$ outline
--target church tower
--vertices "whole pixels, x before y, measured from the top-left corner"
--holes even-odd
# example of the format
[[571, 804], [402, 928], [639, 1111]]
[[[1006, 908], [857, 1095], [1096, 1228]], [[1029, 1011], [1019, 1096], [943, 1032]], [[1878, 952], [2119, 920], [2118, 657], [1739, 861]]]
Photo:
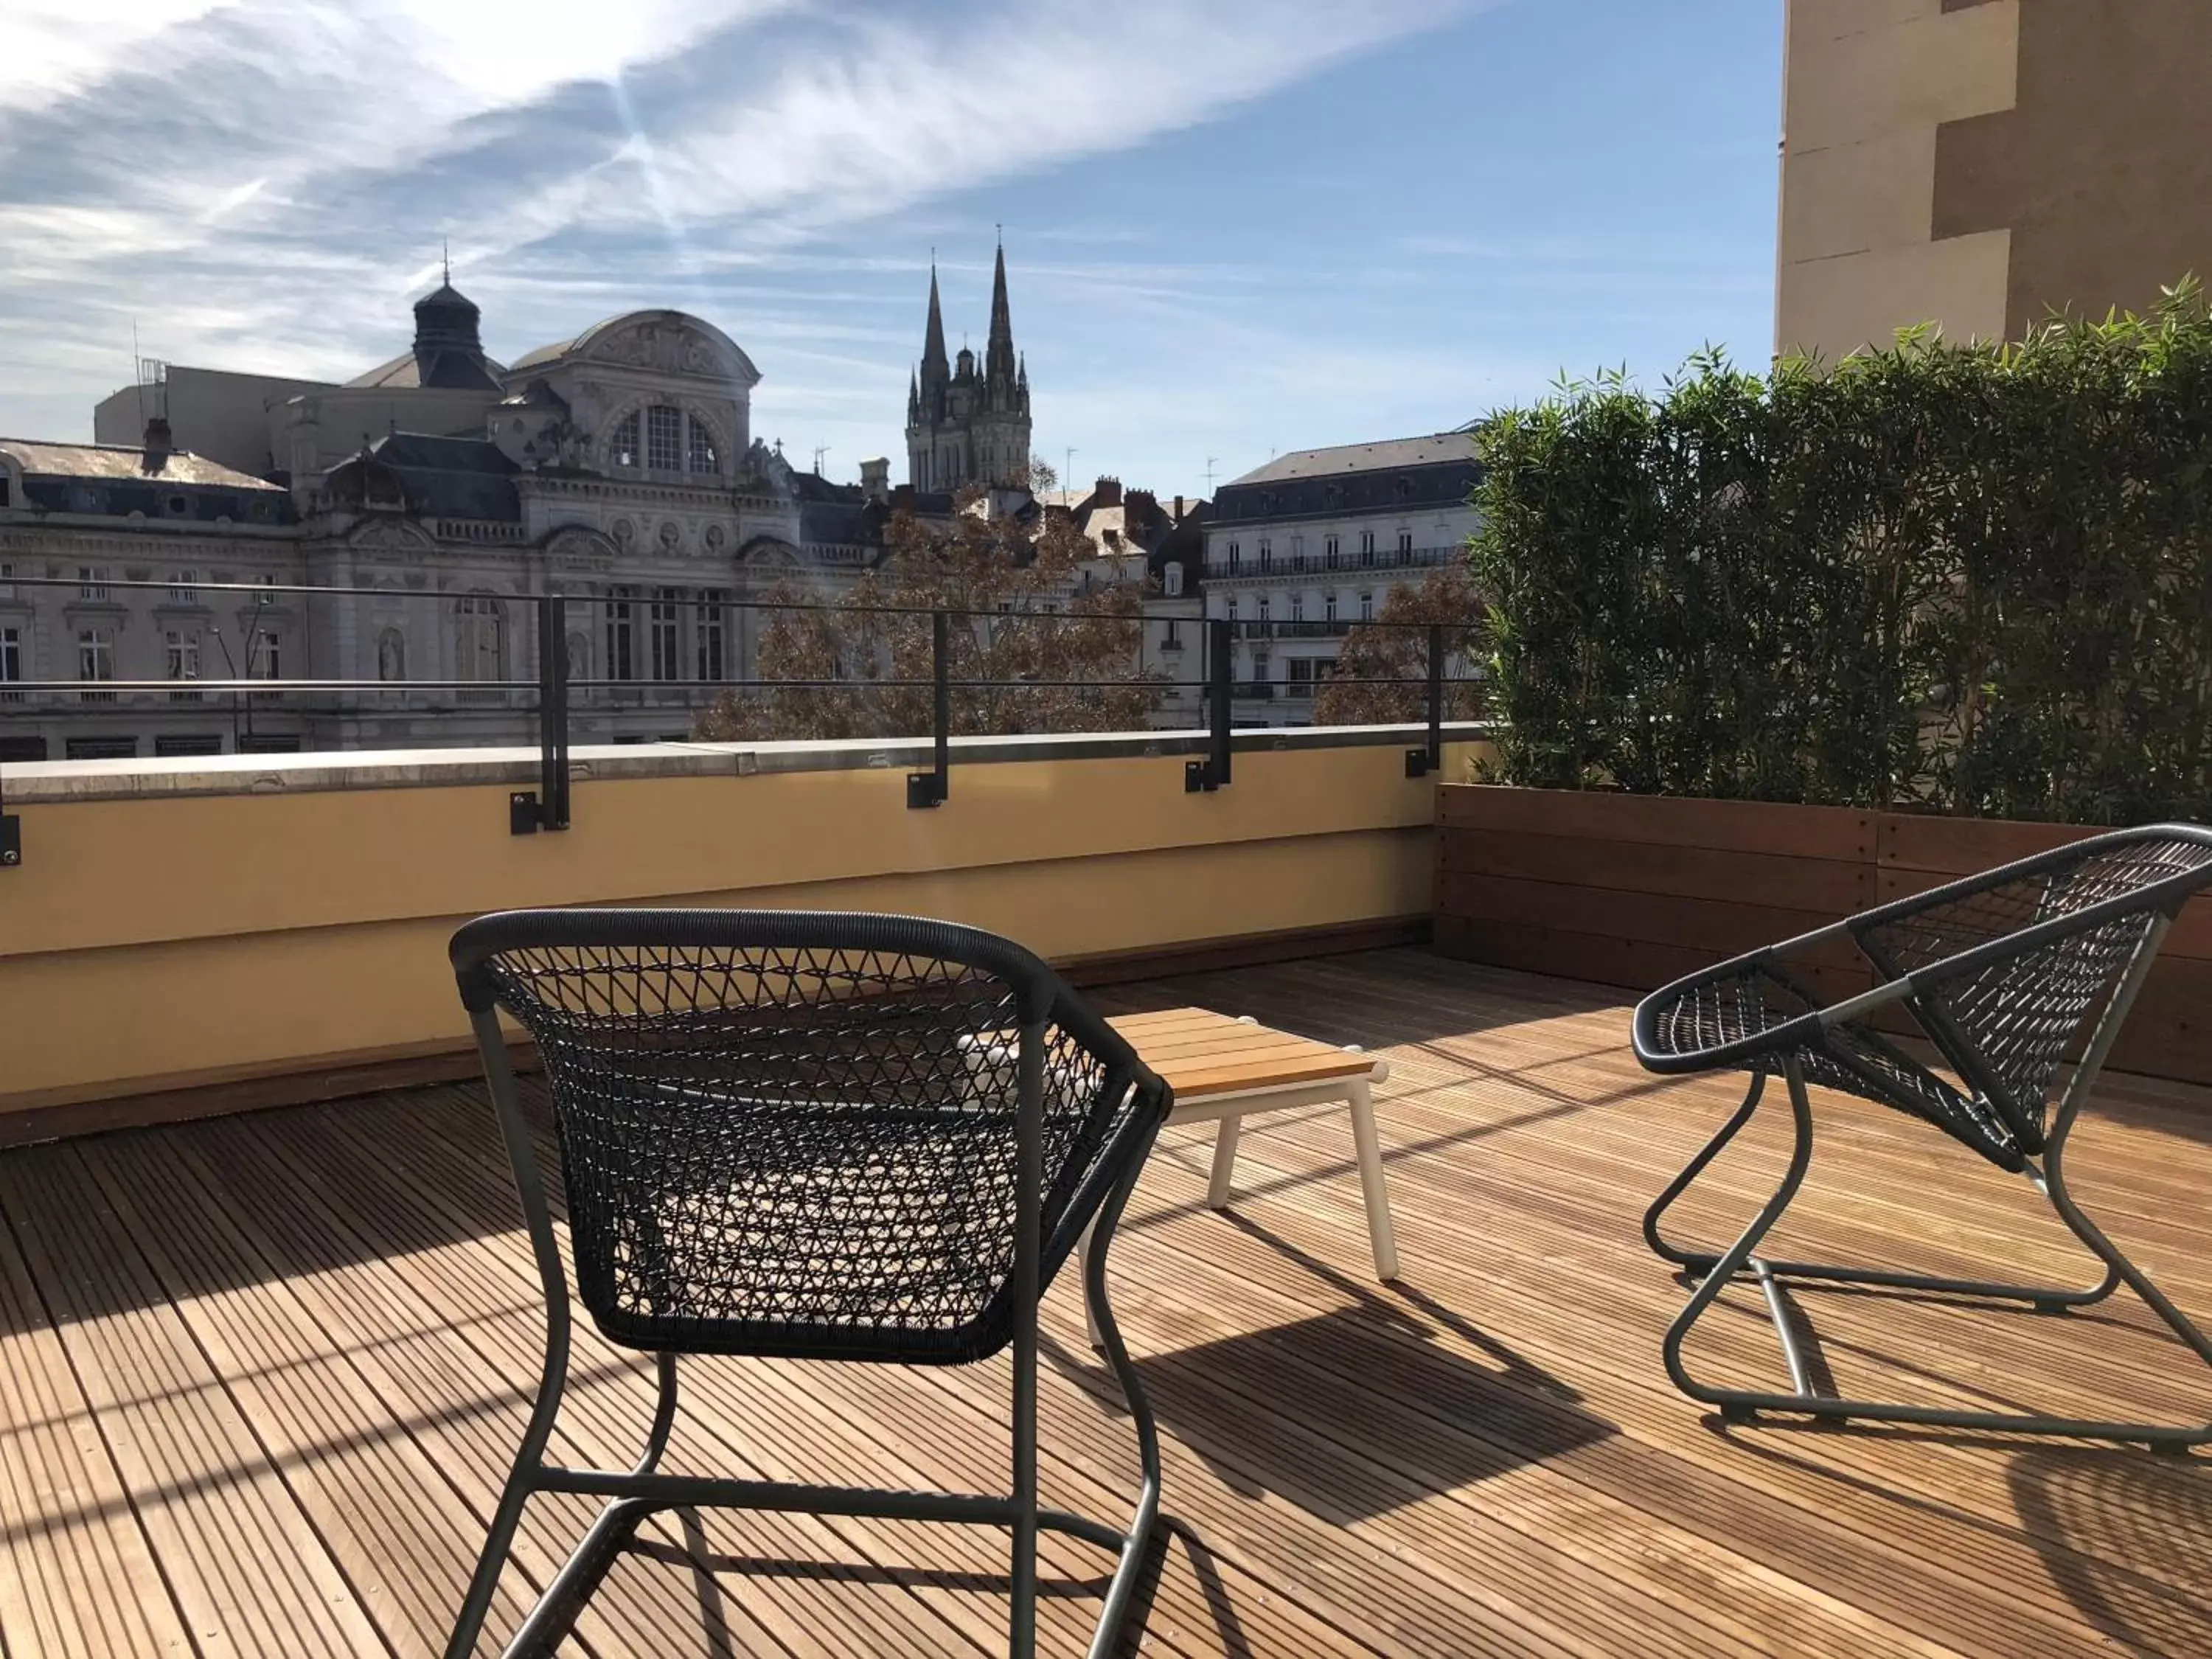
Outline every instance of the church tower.
[[936, 270], [933, 261], [923, 356], [910, 380], [907, 428], [909, 483], [920, 491], [950, 491], [969, 483], [1023, 483], [1029, 478], [1031, 427], [1029, 386], [1024, 362], [1013, 346], [1003, 244], [997, 252], [989, 329], [981, 362], [964, 344], [956, 362], [948, 360]]

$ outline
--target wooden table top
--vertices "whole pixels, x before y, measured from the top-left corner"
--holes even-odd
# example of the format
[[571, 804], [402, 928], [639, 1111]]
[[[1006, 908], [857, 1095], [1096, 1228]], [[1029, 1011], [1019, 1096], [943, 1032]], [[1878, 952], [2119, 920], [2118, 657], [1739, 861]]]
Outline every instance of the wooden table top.
[[1108, 1021], [1170, 1085], [1178, 1101], [1242, 1091], [1305, 1085], [1370, 1073], [1375, 1058], [1200, 1008], [1187, 1007], [1115, 1018]]

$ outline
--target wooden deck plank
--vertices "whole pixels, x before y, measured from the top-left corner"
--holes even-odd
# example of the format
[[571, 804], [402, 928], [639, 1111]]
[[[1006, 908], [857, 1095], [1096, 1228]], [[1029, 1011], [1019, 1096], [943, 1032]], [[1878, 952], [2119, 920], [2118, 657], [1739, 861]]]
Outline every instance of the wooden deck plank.
[[[2036, 1566], [2034, 1553], [1982, 1539], [1971, 1525], [1942, 1526], [1882, 1502], [1867, 1504], [1866, 1529], [1856, 1539], [1833, 1523], [1838, 1510], [1849, 1516], [1849, 1491], [1803, 1490], [1745, 1474], [1741, 1454], [1717, 1443], [1712, 1458], [1686, 1457], [1680, 1443], [1686, 1404], [1665, 1389], [1651, 1340], [1630, 1337], [1634, 1322], [1552, 1313], [1565, 1286], [1532, 1287], [1524, 1297], [1472, 1294], [1465, 1284], [1477, 1273], [1449, 1262], [1449, 1241], [1429, 1237], [1431, 1251], [1405, 1271], [1418, 1300], [1381, 1292], [1356, 1323], [1309, 1337], [1319, 1321], [1291, 1317], [1285, 1328], [1310, 1345], [1340, 1338], [1350, 1352], [1340, 1361], [1370, 1388], [1386, 1392], [1393, 1364], [1374, 1352], [1388, 1342], [1409, 1350], [1406, 1395], [1419, 1402], [1475, 1396], [1454, 1419], [1497, 1427], [1512, 1447], [1563, 1445], [1571, 1449], [1545, 1462], [1547, 1472], [1595, 1481], [1631, 1503], [1656, 1503], [1654, 1519], [1695, 1529], [1756, 1559], [1784, 1551], [1798, 1580], [1903, 1628], [1941, 1635], [1969, 1651], [1987, 1651], [1977, 1632], [2042, 1626], [2063, 1645], [2071, 1620], [2062, 1608], [2049, 1619], [2021, 1615], [2019, 1592], [1969, 1577], [1945, 1583], [1949, 1559]], [[1177, 1310], [1216, 1291], [1215, 1273], [1231, 1282], [1281, 1284], [1299, 1277], [1284, 1267], [1301, 1260], [1321, 1278], [1314, 1299], [1324, 1309], [1342, 1309], [1345, 1276], [1330, 1271], [1333, 1261], [1358, 1265], [1364, 1240], [1354, 1209], [1341, 1225], [1316, 1230], [1305, 1205], [1273, 1200], [1250, 1206], [1261, 1234], [1211, 1244], [1206, 1270], [1188, 1265], [1139, 1305], [1147, 1324], [1168, 1322], [1164, 1301]], [[1615, 1426], [1621, 1440], [1577, 1445], [1577, 1421], [1590, 1413]], [[1511, 1330], [1513, 1343], [1496, 1381], [1470, 1384], [1471, 1367], [1500, 1365], [1495, 1330]], [[1563, 1417], [1553, 1391], [1568, 1374], [1582, 1399]], [[1447, 1305], [1475, 1334], [1457, 1339], [1433, 1310]], [[1747, 1351], [1771, 1337], [1747, 1322], [1740, 1337]], [[1609, 1352], [1631, 1376], [1613, 1378], [1600, 1369]], [[1192, 1197], [1203, 1191], [1202, 1162], [1188, 1173]], [[1778, 1497], [1803, 1504], [1796, 1515], [1774, 1502]], [[1747, 1534], [1746, 1515], [1759, 1516], [1756, 1537]], [[1944, 1547], [1925, 1560], [1920, 1548]], [[1909, 1532], [1913, 1548], [1893, 1541]], [[1901, 1650], [1901, 1640], [1875, 1650]]]
[[[392, 1267], [428, 1306], [464, 1316], [459, 1328], [481, 1376], [501, 1394], [525, 1402], [534, 1395], [544, 1336], [542, 1303], [525, 1242], [503, 1227], [471, 1236], [485, 1218], [439, 1212], [433, 1182], [396, 1175], [380, 1146], [364, 1146], [344, 1133], [342, 1118], [287, 1137], [285, 1150], [312, 1180], [347, 1194], [349, 1204], [379, 1237], [407, 1246]], [[642, 1442], [653, 1399], [648, 1371], [639, 1357], [615, 1352], [580, 1329], [550, 1456], [581, 1466], [629, 1467]], [[697, 1586], [685, 1542], [659, 1528], [659, 1543], [683, 1559], [649, 1564], [637, 1552], [624, 1554], [606, 1585], [659, 1627], [648, 1641], [621, 1651], [679, 1651], [698, 1638]], [[760, 1515], [738, 1521], [707, 1517], [701, 1540], [706, 1549], [763, 1559], [817, 1558], [837, 1565], [836, 1538], [815, 1522]], [[819, 1595], [766, 1579], [746, 1581], [763, 1591], [741, 1609], [794, 1652], [836, 1652], [850, 1632], [823, 1625]], [[874, 1628], [884, 1651], [921, 1654], [966, 1648], [902, 1602]], [[705, 1426], [690, 1418], [679, 1422], [666, 1465], [744, 1474], [757, 1471], [731, 1463]], [[550, 1528], [550, 1553], [557, 1560], [580, 1535], [592, 1506], [580, 1505], [562, 1525]], [[509, 1460], [523, 1426], [519, 1412], [497, 1437]], [[884, 1600], [883, 1586], [863, 1583], [851, 1613], [863, 1617], [865, 1601]], [[511, 1189], [499, 1222], [515, 1222]], [[911, 1623], [925, 1632], [918, 1640], [901, 1633]]]
[[[1169, 1534], [1140, 1646], [1165, 1655], [1893, 1655], [2212, 1652], [2212, 1462], [1948, 1433], [1714, 1428], [1666, 1382], [1656, 1343], [1683, 1292], [1636, 1237], [1640, 1207], [1734, 1104], [1728, 1081], [1651, 1079], [1626, 1054], [1626, 1000], [1604, 991], [1400, 951], [1231, 970], [1098, 994], [1116, 1020], [1179, 1060], [1218, 1042], [1271, 1062], [1359, 1042], [1392, 1065], [1376, 1095], [1405, 1277], [1376, 1285], [1342, 1111], [1280, 1112], [1248, 1124], [1231, 1212], [1205, 1207], [1210, 1136], [1167, 1131], [1110, 1252], [1115, 1305], [1163, 1419]], [[0, 1502], [32, 1506], [0, 1518], [0, 1659], [58, 1652], [373, 1656], [434, 1651], [534, 1393], [543, 1328], [536, 1278], [482, 1097], [452, 1085], [0, 1156]], [[618, 1561], [562, 1650], [599, 1659], [697, 1651], [750, 1656], [994, 1654], [1003, 1642], [1005, 1535], [987, 1529], [715, 1515], [653, 1524]], [[1005, 1362], [926, 1371], [718, 1360], [690, 1364], [672, 1468], [990, 1488], [1003, 1480], [1008, 1418]], [[2045, 1320], [1833, 1294], [1802, 1297], [1840, 1376], [1917, 1397], [2205, 1411], [2209, 1398], [2138, 1310]], [[1907, 1265], [2075, 1271], [2081, 1259], [2018, 1188], [1901, 1116], [1822, 1105], [1820, 1157], [1791, 1228], [1808, 1254], [1893, 1253]], [[2112, 1079], [2069, 1158], [2075, 1188], [2191, 1311], [2212, 1315], [2212, 1091]], [[1134, 1456], [1066, 1274], [1048, 1299], [1040, 1471], [1048, 1501], [1112, 1519], [1134, 1493]], [[554, 1456], [625, 1462], [650, 1411], [646, 1370], [583, 1332]], [[1685, 1233], [1724, 1234], [1765, 1194], [1783, 1150], [1771, 1124], [1751, 1130], [1679, 1218]], [[1080, 1653], [1106, 1568], [1103, 1552], [1056, 1540], [1045, 1554], [1044, 1650]], [[486, 1641], [494, 1645], [589, 1515], [582, 1499], [533, 1503]], [[1781, 1377], [1762, 1310], [1733, 1292], [1700, 1331], [1693, 1362], [1729, 1376]]]
[[250, 1419], [227, 1392], [72, 1149], [65, 1145], [0, 1158], [0, 1194], [61, 1333], [195, 1643], [203, 1653], [387, 1652], [351, 1584], [270, 1460]]
[[4, 1528], [4, 1568], [0, 1570], [0, 1650], [10, 1659], [58, 1659], [90, 1650], [117, 1656], [179, 1656], [193, 1650], [94, 1414], [70, 1367], [64, 1343], [46, 1315], [10, 1230], [0, 1226], [0, 1528]]
[[[193, 1170], [293, 1267], [293, 1286], [383, 1403], [388, 1421], [404, 1425], [466, 1504], [468, 1559], [446, 1567], [433, 1600], [440, 1634], [448, 1626], [521, 1433], [529, 1395], [490, 1375], [466, 1336], [468, 1313], [415, 1295], [408, 1278], [372, 1251], [404, 1243], [359, 1231], [350, 1205], [330, 1198], [344, 1188], [319, 1180], [247, 1120], [202, 1125], [183, 1150]], [[590, 1651], [617, 1654], [679, 1644], [696, 1635], [696, 1621], [685, 1612], [611, 1584], [589, 1603], [578, 1627]], [[581, 1498], [548, 1498], [528, 1507], [515, 1551], [516, 1565], [531, 1595], [547, 1581], [590, 1516], [591, 1505]], [[759, 1632], [738, 1630], [729, 1638], [739, 1651], [781, 1654], [786, 1649]], [[519, 1613], [520, 1601], [510, 1585], [494, 1619]]]

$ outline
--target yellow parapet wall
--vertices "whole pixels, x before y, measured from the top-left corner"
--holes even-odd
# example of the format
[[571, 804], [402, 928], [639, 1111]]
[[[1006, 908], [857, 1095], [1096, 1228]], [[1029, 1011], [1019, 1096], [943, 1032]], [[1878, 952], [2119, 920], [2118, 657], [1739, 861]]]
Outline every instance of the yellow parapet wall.
[[[955, 768], [951, 800], [934, 811], [908, 811], [903, 769], [873, 768], [578, 781], [568, 832], [509, 836], [506, 787], [473, 784], [21, 801], [25, 865], [0, 875], [0, 1114], [453, 1047], [466, 1040], [444, 948], [458, 923], [483, 911], [534, 905], [657, 903], [900, 910], [950, 918], [1003, 932], [1057, 959], [1420, 915], [1431, 902], [1434, 780], [1406, 778], [1402, 744], [1239, 752], [1231, 787], [1189, 795], [1180, 755], [1013, 760]], [[1469, 746], [1452, 745], [1442, 775], [1463, 776]]]

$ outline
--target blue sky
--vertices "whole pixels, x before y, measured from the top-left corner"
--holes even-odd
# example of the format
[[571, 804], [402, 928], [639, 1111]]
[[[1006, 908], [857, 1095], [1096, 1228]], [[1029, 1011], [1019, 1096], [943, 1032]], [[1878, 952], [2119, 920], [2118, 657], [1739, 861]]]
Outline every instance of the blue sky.
[[0, 82], [0, 433], [88, 437], [92, 403], [129, 380], [133, 321], [144, 354], [185, 362], [343, 380], [404, 349], [411, 299], [434, 283], [441, 235], [501, 359], [639, 305], [677, 305], [727, 329], [761, 367], [754, 429], [845, 479], [866, 454], [890, 453], [902, 477], [904, 386], [920, 344], [930, 249], [937, 248], [951, 333], [983, 341], [994, 226], [1005, 225], [1016, 335], [1033, 378], [1036, 450], [1054, 465], [1193, 495], [1286, 449], [1435, 429], [1540, 393], [1559, 372], [1622, 364], [1652, 382], [1708, 340], [1756, 364], [1770, 348], [1782, 8], [1760, 0], [9, 0]]

